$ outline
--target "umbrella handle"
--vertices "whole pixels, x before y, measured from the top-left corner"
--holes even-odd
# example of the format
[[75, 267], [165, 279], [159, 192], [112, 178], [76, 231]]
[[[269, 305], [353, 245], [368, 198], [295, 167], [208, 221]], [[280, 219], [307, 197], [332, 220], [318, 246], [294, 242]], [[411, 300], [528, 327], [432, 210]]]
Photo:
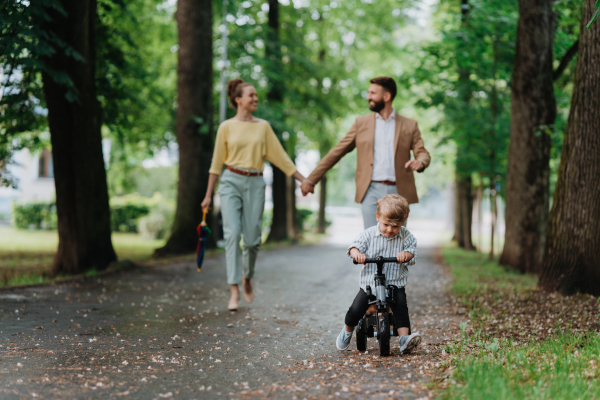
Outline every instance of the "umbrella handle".
[[202, 219], [201, 226], [207, 226], [206, 221], [206, 219], [207, 209], [203, 209], [203, 215]]

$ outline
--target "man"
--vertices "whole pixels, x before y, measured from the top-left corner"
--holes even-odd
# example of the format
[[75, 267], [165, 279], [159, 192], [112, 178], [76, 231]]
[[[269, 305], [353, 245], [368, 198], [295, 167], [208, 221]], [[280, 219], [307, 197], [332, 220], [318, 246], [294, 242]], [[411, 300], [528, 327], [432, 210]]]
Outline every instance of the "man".
[[[368, 91], [369, 108], [373, 113], [358, 117], [346, 135], [319, 163], [302, 186], [302, 194], [314, 193], [314, 187], [328, 170], [334, 166], [343, 156], [355, 148], [357, 149], [356, 188], [355, 201], [361, 204], [365, 229], [377, 225], [376, 218], [377, 200], [389, 194], [397, 193], [406, 198], [409, 203], [418, 203], [413, 171], [422, 172], [430, 164], [430, 156], [424, 145], [416, 121], [397, 114], [391, 105], [397, 92], [396, 82], [390, 77], [378, 77], [370, 80], [371, 84]], [[414, 159], [411, 160], [410, 150], [414, 152]]]

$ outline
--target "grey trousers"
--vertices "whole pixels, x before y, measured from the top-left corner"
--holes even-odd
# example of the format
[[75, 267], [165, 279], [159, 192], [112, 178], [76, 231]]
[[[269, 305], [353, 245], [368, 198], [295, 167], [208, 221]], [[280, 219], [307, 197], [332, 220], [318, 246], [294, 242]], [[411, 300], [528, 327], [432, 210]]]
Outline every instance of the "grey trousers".
[[[253, 277], [258, 251], [261, 244], [262, 223], [265, 201], [265, 189], [266, 185], [262, 176], [248, 177], [225, 169], [221, 176], [218, 190], [220, 197], [226, 253], [226, 260], [227, 280], [228, 284], [242, 284], [242, 274], [249, 279]], [[243, 235], [243, 252], [240, 248], [240, 241]]]
[[381, 198], [389, 194], [397, 194], [397, 190], [395, 185], [386, 185], [381, 183], [371, 182], [371, 183], [361, 203], [364, 225], [364, 229], [377, 225], [376, 217], [377, 205], [377, 201]]

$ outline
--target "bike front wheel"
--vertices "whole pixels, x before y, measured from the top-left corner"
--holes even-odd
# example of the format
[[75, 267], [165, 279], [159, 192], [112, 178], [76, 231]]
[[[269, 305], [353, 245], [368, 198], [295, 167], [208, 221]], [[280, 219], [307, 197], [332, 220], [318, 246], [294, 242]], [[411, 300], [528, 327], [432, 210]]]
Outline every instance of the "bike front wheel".
[[390, 353], [390, 327], [388, 321], [388, 313], [382, 313], [378, 316], [377, 331], [377, 336], [379, 344], [379, 356], [388, 356]]

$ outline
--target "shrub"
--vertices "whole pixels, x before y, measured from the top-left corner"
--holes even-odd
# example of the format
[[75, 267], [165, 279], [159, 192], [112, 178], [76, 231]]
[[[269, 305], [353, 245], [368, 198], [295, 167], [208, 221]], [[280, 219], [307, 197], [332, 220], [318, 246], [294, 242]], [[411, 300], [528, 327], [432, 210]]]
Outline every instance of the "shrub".
[[18, 203], [14, 203], [12, 211], [12, 222], [14, 226], [20, 229], [55, 229], [57, 226], [56, 207], [54, 202], [37, 202], [29, 203], [22, 202]]
[[111, 214], [111, 230], [121, 232], [137, 232], [137, 223], [138, 219], [146, 215], [150, 212], [150, 208], [149, 199], [140, 196], [136, 194], [135, 194], [112, 198], [110, 202]]
[[[150, 198], [143, 197], [136, 194], [132, 194], [124, 196], [111, 198], [110, 203], [111, 214], [110, 221], [112, 231], [125, 232], [137, 232], [138, 222], [140, 218], [149, 214], [152, 208], [162, 201], [160, 194], [156, 194], [154, 197]], [[30, 203], [22, 202], [13, 204], [12, 218], [12, 222], [14, 226], [20, 229], [56, 229], [57, 225], [56, 207], [54, 202], [34, 202]]]
[[153, 198], [158, 198], [156, 205], [151, 210], [149, 214], [139, 219], [137, 227], [140, 234], [142, 236], [149, 239], [161, 239], [166, 237], [169, 233], [174, 216], [175, 207], [172, 201], [162, 200], [156, 194]]

